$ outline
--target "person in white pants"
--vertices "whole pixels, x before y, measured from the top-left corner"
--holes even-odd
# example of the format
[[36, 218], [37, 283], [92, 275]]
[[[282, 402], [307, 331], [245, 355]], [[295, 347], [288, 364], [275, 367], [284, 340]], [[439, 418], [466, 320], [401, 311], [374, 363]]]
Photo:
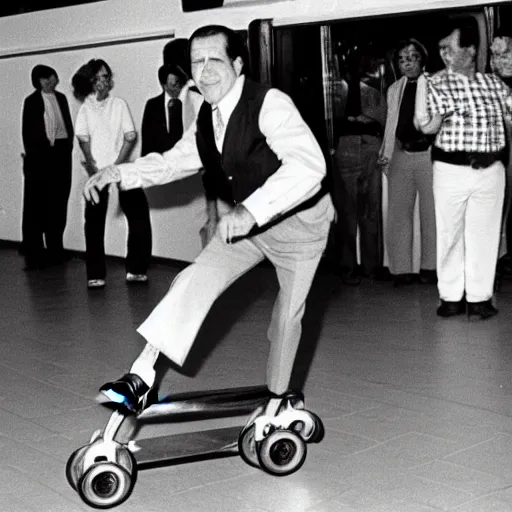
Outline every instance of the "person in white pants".
[[177, 276], [168, 293], [138, 330], [148, 343], [127, 374], [116, 381], [105, 384], [101, 389], [108, 398], [136, 411], [144, 407], [148, 393], [155, 381], [154, 365], [160, 352], [179, 365], [184, 363], [204, 319], [217, 297], [237, 279], [266, 257], [275, 266], [280, 287], [268, 332], [270, 347], [267, 376], [268, 389], [276, 396], [270, 403], [279, 404], [279, 397], [288, 391], [294, 361], [301, 335], [301, 325], [306, 300], [319, 262], [325, 248], [334, 212], [330, 196], [325, 193], [322, 184], [327, 169], [321, 148], [289, 97], [280, 91], [254, 82], [243, 74], [243, 45], [232, 30], [219, 26], [207, 26], [197, 30], [190, 38], [192, 77], [205, 100], [196, 121], [173, 148], [162, 155], [152, 153], [131, 163], [105, 168], [87, 182], [84, 193], [87, 200], [96, 200], [99, 191], [109, 183], [119, 182], [122, 189], [166, 183], [189, 176], [204, 166], [203, 183], [209, 200], [220, 199], [232, 206], [232, 210], [219, 219], [215, 208], [208, 207], [209, 227], [206, 231], [209, 242], [196, 261]]
[[433, 182], [436, 220], [438, 289], [441, 301], [436, 313], [443, 318], [467, 312], [468, 317], [473, 315], [485, 319], [497, 315], [497, 310], [492, 303], [502, 215], [505, 181], [504, 164], [506, 141], [504, 117], [512, 112], [512, 98], [510, 90], [495, 74], [483, 74], [476, 71], [475, 59], [479, 44], [478, 28], [474, 20], [460, 19], [447, 24], [439, 44], [440, 54], [446, 68], [434, 75], [426, 77], [428, 115], [424, 117], [418, 114], [417, 122], [424, 133], [437, 133], [432, 151], [434, 177]]

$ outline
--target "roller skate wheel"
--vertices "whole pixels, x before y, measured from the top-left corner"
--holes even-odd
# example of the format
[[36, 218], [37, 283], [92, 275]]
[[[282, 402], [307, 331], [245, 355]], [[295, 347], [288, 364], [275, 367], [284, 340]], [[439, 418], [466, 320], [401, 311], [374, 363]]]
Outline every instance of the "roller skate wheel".
[[278, 476], [284, 476], [297, 471], [303, 464], [305, 460], [307, 452], [306, 445], [300, 436], [293, 432], [288, 430], [276, 430], [263, 440], [258, 450], [259, 461], [262, 468], [269, 473]]
[[254, 435], [255, 433], [255, 428], [254, 424], [249, 427], [242, 430], [239, 436], [238, 441], [238, 446], [240, 455], [243, 460], [249, 465], [260, 469], [260, 464], [259, 462], [256, 443]]
[[67, 462], [65, 472], [67, 481], [72, 488], [77, 491], [78, 482], [81, 477], [83, 473], [83, 456], [89, 447], [86, 445], [74, 451], [70, 456]]
[[83, 501], [90, 506], [97, 508], [108, 508], [116, 506], [120, 504], [127, 499], [133, 488], [133, 479], [127, 470], [117, 464], [109, 462], [103, 462], [94, 465], [83, 475], [78, 484], [78, 492]]

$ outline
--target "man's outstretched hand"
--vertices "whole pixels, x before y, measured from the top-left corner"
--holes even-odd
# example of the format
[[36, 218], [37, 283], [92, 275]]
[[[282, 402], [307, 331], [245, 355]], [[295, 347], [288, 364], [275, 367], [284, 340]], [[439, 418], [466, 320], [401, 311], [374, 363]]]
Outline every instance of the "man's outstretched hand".
[[237, 205], [232, 211], [221, 218], [218, 224], [218, 231], [221, 239], [229, 243], [234, 243], [241, 238], [248, 234], [256, 223], [256, 222], [252, 214], [242, 205]]
[[95, 204], [99, 203], [99, 193], [104, 188], [111, 183], [118, 183], [121, 179], [120, 172], [113, 164], [100, 170], [95, 174], [89, 178], [85, 185], [83, 193], [86, 200]]

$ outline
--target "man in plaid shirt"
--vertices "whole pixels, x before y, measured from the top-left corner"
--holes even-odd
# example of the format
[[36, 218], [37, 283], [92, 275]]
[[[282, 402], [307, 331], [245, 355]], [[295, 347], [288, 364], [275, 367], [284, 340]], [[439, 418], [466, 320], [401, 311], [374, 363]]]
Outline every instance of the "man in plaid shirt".
[[427, 117], [417, 121], [423, 132], [437, 134], [432, 150], [436, 220], [438, 286], [441, 302], [436, 314], [443, 317], [453, 316], [467, 311], [468, 316], [475, 315], [485, 319], [498, 313], [491, 301], [492, 297], [499, 242], [505, 183], [504, 161], [506, 146], [504, 116], [512, 114], [512, 98], [510, 89], [495, 75], [476, 72], [476, 59], [479, 43], [479, 34], [477, 24], [463, 19], [448, 24], [439, 43], [440, 54], [446, 68], [434, 75], [426, 77]]

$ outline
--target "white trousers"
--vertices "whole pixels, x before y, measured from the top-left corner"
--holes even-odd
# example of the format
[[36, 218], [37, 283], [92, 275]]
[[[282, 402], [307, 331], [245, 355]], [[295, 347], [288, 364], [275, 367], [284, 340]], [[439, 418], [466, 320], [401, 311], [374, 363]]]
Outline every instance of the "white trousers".
[[321, 257], [326, 246], [333, 210], [330, 197], [326, 196], [313, 207], [288, 218], [263, 233], [228, 245], [216, 235], [193, 263], [181, 272], [174, 280], [169, 291], [137, 331], [151, 344], [178, 365], [183, 365], [205, 317], [215, 301], [231, 284], [265, 258], [269, 259], [276, 269], [280, 288], [273, 310], [268, 335], [271, 343], [267, 368], [267, 384], [271, 392], [281, 394], [288, 390], [294, 362], [301, 335], [301, 323], [308, 294]]
[[438, 289], [440, 298], [446, 301], [458, 301], [462, 299], [465, 291], [467, 302], [478, 302], [490, 299], [493, 294], [495, 274], [500, 235], [505, 184], [504, 166], [500, 161], [484, 169], [478, 169], [435, 161], [433, 165], [434, 176], [433, 181], [436, 220]]

